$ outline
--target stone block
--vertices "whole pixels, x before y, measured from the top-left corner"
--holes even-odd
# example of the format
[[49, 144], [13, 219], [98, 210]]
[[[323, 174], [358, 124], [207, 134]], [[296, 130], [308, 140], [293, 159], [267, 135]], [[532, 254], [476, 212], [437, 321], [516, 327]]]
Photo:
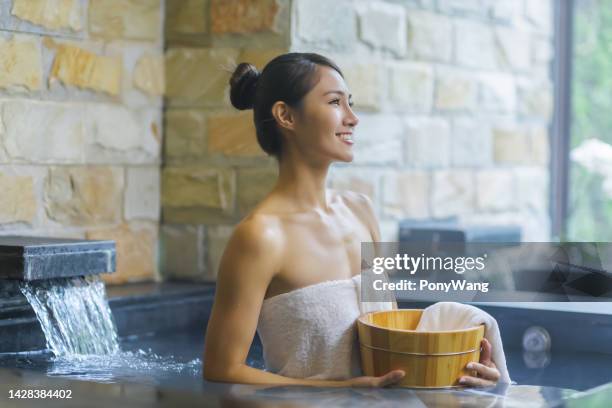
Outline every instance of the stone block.
[[165, 2], [165, 33], [195, 34], [205, 33], [208, 28], [208, 11], [210, 7], [209, 0], [182, 0], [180, 1], [173, 0]]
[[112, 56], [98, 55], [85, 49], [69, 44], [59, 44], [55, 42], [48, 36], [43, 42], [46, 47], [51, 49], [55, 49], [56, 54], [49, 75], [49, 85], [51, 86], [54, 81], [60, 81], [63, 85], [70, 86], [107, 93], [115, 96], [119, 94], [121, 90], [122, 68], [121, 56]]
[[216, 226], [211, 226], [207, 227], [206, 252], [207, 263], [206, 267], [205, 280], [210, 281], [216, 281], [222, 256], [235, 227], [228, 225], [220, 225]]
[[126, 184], [124, 205], [125, 219], [129, 220], [136, 219], [140, 219], [159, 220], [160, 216], [160, 168], [156, 166], [154, 167], [128, 167], [126, 170]]
[[362, 41], [374, 48], [386, 50], [391, 52], [397, 56], [403, 56], [406, 51], [406, 21], [405, 10], [403, 6], [380, 2], [370, 2], [366, 3], [357, 3], [357, 9], [359, 20], [359, 36]]
[[401, 119], [394, 115], [385, 115], [365, 114], [360, 114], [360, 122], [355, 131], [354, 136], [355, 144], [353, 145], [354, 155], [354, 163], [357, 165], [372, 164], [377, 165], [398, 165], [402, 163], [402, 159], [403, 151], [402, 147], [403, 127]]
[[545, 166], [549, 165], [551, 147], [550, 136], [548, 129], [542, 126], [533, 126], [530, 132], [530, 158], [532, 163]]
[[166, 95], [171, 106], [198, 106], [209, 107], [229, 105], [229, 97], [227, 92], [229, 88], [229, 79], [231, 75], [231, 67], [235, 64], [239, 54], [238, 49], [225, 49], [170, 48], [166, 54]]
[[514, 0], [488, 0], [486, 5], [488, 10], [488, 16], [494, 20], [511, 25], [518, 21], [522, 12], [523, 5], [522, 2]]
[[165, 89], [165, 75], [164, 71], [165, 65], [165, 61], [162, 55], [145, 54], [140, 57], [137, 62], [132, 75], [134, 86], [139, 89], [150, 95], [157, 96], [163, 96]]
[[214, 34], [247, 34], [278, 30], [275, 24], [280, 8], [276, 0], [262, 0], [258, 1], [244, 0], [210, 0], [210, 12], [211, 32]]
[[31, 37], [22, 35], [14, 35], [11, 39], [7, 39], [0, 37], [0, 55], [2, 55], [2, 62], [0, 62], [0, 88], [36, 91], [42, 89], [42, 65], [41, 50], [39, 42], [35, 39]]
[[453, 34], [452, 21], [450, 18], [429, 12], [416, 10], [410, 10], [407, 15], [407, 22], [408, 50], [409, 54], [421, 59], [443, 62], [450, 62], [452, 57], [453, 45]]
[[295, 24], [295, 35], [297, 39], [309, 44], [315, 44], [319, 47], [329, 49], [329, 48], [347, 51], [353, 49], [357, 36], [357, 26], [356, 13], [352, 2], [347, 0], [338, 0], [331, 2], [324, 0], [311, 0], [305, 1], [301, 0], [296, 2], [294, 6]]
[[547, 37], [535, 37], [532, 41], [532, 63], [537, 65], [540, 64], [550, 64], [554, 57], [554, 52], [553, 44], [551, 39]]
[[171, 109], [166, 111], [165, 116], [165, 124], [166, 128], [165, 137], [165, 155], [168, 157], [182, 158], [204, 156], [206, 152], [205, 125], [205, 114], [203, 110], [187, 109]]
[[430, 216], [429, 206], [430, 186], [430, 174], [426, 171], [412, 171], [390, 172], [383, 177], [383, 197], [382, 210], [385, 217], [391, 217], [395, 219], [412, 218], [416, 219], [427, 218]]
[[492, 28], [490, 26], [480, 23], [468, 21], [455, 21], [455, 44], [456, 60], [459, 65], [473, 68], [484, 69], [495, 69], [497, 65], [496, 59], [495, 44]]
[[165, 224], [160, 226], [160, 272], [164, 279], [192, 280], [199, 281], [204, 278], [205, 264], [205, 258], [204, 253], [206, 244], [204, 227], [199, 225], [185, 225]]
[[393, 107], [409, 111], [422, 112], [430, 112], [433, 98], [433, 72], [430, 66], [423, 64], [403, 64], [401, 65], [392, 65], [389, 69], [389, 97]]
[[508, 70], [525, 71], [530, 69], [531, 65], [531, 36], [526, 32], [514, 28], [500, 27], [495, 27], [495, 49], [498, 66], [503, 69]]
[[92, 37], [99, 37], [107, 39], [123, 38], [137, 40], [160, 41], [162, 33], [162, 9], [160, 0], [90, 0], [89, 5], [88, 14], [89, 32]]
[[536, 118], [541, 119], [547, 122], [551, 120], [554, 104], [553, 88], [551, 84], [546, 81], [535, 80], [535, 81], [520, 82], [518, 86], [518, 111], [523, 115]]
[[488, 169], [480, 171], [476, 174], [476, 183], [477, 209], [484, 211], [501, 211], [517, 209], [518, 205], [517, 200], [517, 191], [513, 174], [510, 169]]
[[238, 210], [241, 215], [245, 215], [255, 207], [272, 189], [276, 183], [278, 176], [278, 171], [277, 167], [270, 167], [268, 168], [239, 168], [237, 171], [237, 202]]
[[483, 14], [482, 0], [437, 0], [437, 7], [440, 12], [460, 16], [469, 16], [473, 17], [476, 16], [481, 17]]
[[525, 1], [525, 16], [530, 23], [538, 30], [548, 34], [552, 36], [553, 16], [553, 2], [550, 0], [544, 0], [540, 1]]
[[549, 173], [547, 168], [531, 167], [520, 167], [513, 170], [516, 181], [518, 206], [522, 211], [540, 214], [548, 216], [549, 206]]
[[81, 111], [76, 105], [34, 101], [8, 101], [0, 104], [0, 123], [4, 124], [0, 129], [0, 145], [3, 144], [8, 159], [12, 162], [54, 163], [84, 163], [84, 150], [87, 140]]
[[102, 104], [89, 104], [85, 106], [84, 115], [89, 142], [86, 153], [87, 162], [92, 163], [158, 163], [160, 155], [161, 138], [160, 131], [161, 113], [158, 108], [142, 109], [130, 109], [120, 105]]
[[223, 211], [215, 208], [207, 207], [176, 207], [164, 206], [162, 203], [162, 219], [165, 223], [188, 224], [197, 224], [214, 225], [230, 223], [237, 223], [240, 219], [236, 214]]
[[478, 83], [476, 78], [464, 72], [447, 69], [441, 69], [437, 71], [435, 95], [435, 108], [439, 110], [472, 110], [475, 108], [478, 94]]
[[373, 63], [354, 63], [348, 64], [341, 66], [344, 75], [345, 81], [353, 97], [354, 105], [354, 109], [370, 111], [376, 111], [380, 110], [383, 85], [381, 72], [379, 64]]
[[431, 199], [431, 208], [433, 217], [438, 218], [442, 218], [455, 215], [460, 215], [473, 212], [475, 207], [475, 183], [473, 174], [470, 170], [451, 169], [446, 170], [438, 170], [434, 171], [432, 176]]
[[114, 240], [116, 244], [117, 268], [115, 274], [101, 274], [103, 281], [107, 284], [121, 284], [133, 282], [159, 280], [157, 263], [158, 225], [152, 222], [124, 223], [117, 227], [93, 229], [86, 232], [86, 239], [103, 239]]
[[247, 62], [255, 66], [261, 72], [267, 64], [269, 62], [276, 57], [283, 54], [288, 51], [285, 49], [271, 48], [273, 49], [264, 49], [246, 48], [241, 50], [240, 54], [236, 62]]
[[435, 10], [435, 4], [436, 0], [386, 0], [387, 2], [392, 3], [400, 4], [405, 6], [409, 9], [418, 9]]
[[[163, 104], [163, 95], [165, 91], [165, 54], [161, 47], [149, 42], [116, 40], [103, 43], [105, 48], [98, 52], [108, 55], [121, 56], [122, 68], [120, 96], [111, 98], [111, 102], [119, 102], [123, 105], [130, 108], [147, 108], [156, 107], [160, 110]], [[100, 98], [96, 99], [105, 100]]]
[[494, 157], [495, 163], [516, 164], [525, 163], [529, 161], [530, 151], [530, 143], [527, 129], [516, 126], [505, 126], [502, 125], [493, 127], [492, 132]]
[[456, 119], [453, 123], [452, 149], [451, 160], [454, 166], [475, 167], [487, 166], [492, 164], [492, 140], [490, 126], [475, 118], [462, 118]]
[[479, 76], [480, 96], [479, 106], [485, 111], [494, 112], [508, 113], [516, 111], [517, 98], [516, 85], [514, 79], [511, 75], [492, 73], [484, 73]]
[[163, 170], [162, 181], [162, 204], [177, 207], [210, 207], [220, 209], [231, 209], [233, 202], [234, 188], [233, 172], [229, 169], [218, 169], [190, 166], [192, 167], [180, 167], [172, 168], [168, 167]]
[[0, 191], [3, 191], [0, 195], [0, 224], [23, 222], [31, 224], [34, 222], [38, 206], [34, 186], [34, 181], [31, 175], [18, 175], [6, 173], [0, 169]]
[[425, 168], [445, 167], [450, 164], [451, 144], [451, 136], [449, 123], [446, 119], [437, 117], [429, 117], [427, 118], [407, 118], [405, 121], [406, 126], [405, 159], [406, 164], [412, 167]]
[[228, 156], [265, 156], [265, 152], [260, 147], [257, 141], [252, 110], [248, 110], [236, 113], [231, 113], [215, 114], [208, 116], [206, 130], [208, 153], [219, 153]]
[[122, 168], [89, 166], [87, 167], [54, 167], [50, 168], [45, 184], [44, 195], [45, 208], [48, 218], [66, 225], [92, 226], [107, 223], [116, 223], [121, 219], [124, 182]]
[[20, 19], [51, 30], [65, 29], [69, 29], [76, 32], [82, 30], [82, 12], [80, 0], [13, 0], [11, 11], [12, 15]]

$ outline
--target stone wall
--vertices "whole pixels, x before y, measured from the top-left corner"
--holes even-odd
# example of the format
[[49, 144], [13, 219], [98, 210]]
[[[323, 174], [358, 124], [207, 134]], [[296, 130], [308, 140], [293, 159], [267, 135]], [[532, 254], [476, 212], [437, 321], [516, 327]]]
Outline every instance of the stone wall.
[[18, 234], [116, 240], [118, 255], [117, 273], [103, 277], [109, 284], [158, 278], [157, 247], [160, 212], [160, 157], [162, 134], [162, 107], [164, 87], [163, 38], [164, 5], [162, 0], [0, 0], [0, 192], [0, 235]]
[[456, 216], [464, 223], [521, 225], [525, 241], [549, 239], [549, 127], [553, 103], [551, 75], [553, 25], [551, 0], [389, 0], [385, 1], [327, 0], [188, 0], [181, 4], [168, 2], [166, 32], [168, 44], [166, 66], [168, 89], [166, 116], [165, 166], [162, 177], [163, 241], [163, 268], [171, 277], [214, 280], [219, 257], [233, 226], [271, 187], [275, 177], [275, 162], [264, 156], [256, 144], [250, 111], [239, 113], [229, 105], [226, 69], [243, 60], [261, 66], [274, 55], [286, 51], [314, 51], [332, 57], [343, 69], [361, 121], [357, 129], [354, 163], [333, 165], [329, 186], [363, 192], [373, 199], [384, 240], [396, 240], [399, 219], [439, 219]]
[[262, 151], [257, 144], [251, 110], [240, 112], [233, 108], [229, 101], [229, 76], [238, 62], [247, 61], [262, 69], [270, 59], [289, 50], [291, 1], [287, 0], [190, 0], [182, 2], [168, 1], [166, 11], [166, 55], [167, 95], [165, 113], [164, 167], [162, 171], [162, 204], [163, 224], [161, 229], [162, 269], [166, 278], [214, 280], [221, 254], [234, 226], [271, 188], [277, 176], [276, 162]]

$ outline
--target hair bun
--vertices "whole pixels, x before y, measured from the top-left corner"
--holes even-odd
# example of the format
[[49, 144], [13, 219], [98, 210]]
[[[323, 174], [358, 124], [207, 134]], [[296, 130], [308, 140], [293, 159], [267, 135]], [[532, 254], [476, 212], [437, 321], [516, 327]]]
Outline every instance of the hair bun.
[[236, 68], [229, 81], [231, 89], [230, 90], [230, 100], [233, 106], [240, 110], [244, 110], [253, 108], [255, 95], [256, 85], [259, 78], [260, 74], [256, 67], [248, 63], [240, 63]]

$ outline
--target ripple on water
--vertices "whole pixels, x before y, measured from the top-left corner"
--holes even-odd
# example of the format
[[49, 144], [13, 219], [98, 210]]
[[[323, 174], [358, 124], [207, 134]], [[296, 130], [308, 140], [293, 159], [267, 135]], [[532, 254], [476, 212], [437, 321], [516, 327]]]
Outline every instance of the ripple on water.
[[140, 349], [134, 352], [130, 351], [123, 351], [110, 355], [67, 355], [50, 358], [46, 375], [57, 376], [81, 380], [113, 383], [121, 381], [135, 381], [141, 383], [156, 383], [160, 380], [169, 377], [174, 377], [178, 374], [196, 377], [201, 377], [202, 360], [196, 359], [186, 362], [179, 361], [173, 356], [161, 356], [154, 353], [150, 350], [146, 351]]

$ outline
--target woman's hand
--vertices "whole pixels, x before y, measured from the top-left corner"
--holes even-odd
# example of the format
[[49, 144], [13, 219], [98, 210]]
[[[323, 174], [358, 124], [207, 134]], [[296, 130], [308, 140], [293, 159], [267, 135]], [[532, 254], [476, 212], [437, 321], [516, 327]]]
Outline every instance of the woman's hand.
[[496, 366], [491, 359], [492, 351], [492, 347], [490, 343], [486, 338], [481, 341], [482, 350], [479, 363], [471, 363], [467, 364], [467, 368], [476, 371], [477, 375], [476, 377], [470, 376], [464, 376], [460, 378], [459, 383], [462, 385], [480, 387], [493, 386], [500, 379], [500, 373]]
[[405, 372], [402, 370], [393, 370], [382, 376], [377, 377], [371, 376], [367, 376], [357, 377], [347, 380], [347, 385], [353, 387], [383, 387], [399, 383], [404, 376], [405, 376]]

